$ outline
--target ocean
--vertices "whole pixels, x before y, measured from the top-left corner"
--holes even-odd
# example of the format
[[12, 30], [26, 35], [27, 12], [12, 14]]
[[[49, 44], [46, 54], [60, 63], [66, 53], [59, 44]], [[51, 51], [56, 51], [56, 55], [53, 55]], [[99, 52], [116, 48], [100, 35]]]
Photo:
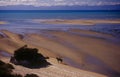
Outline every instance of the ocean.
[[97, 10], [93, 11], [89, 10], [85, 11], [86, 10], [0, 10], [0, 21], [4, 21], [8, 23], [6, 24], [4, 24], [0, 25], [0, 29], [6, 29], [13, 30], [17, 32], [26, 30], [27, 29], [54, 29], [65, 30], [73, 28], [78, 29], [82, 29], [95, 31], [104, 33], [111, 34], [117, 37], [120, 37], [120, 24], [97, 24], [93, 26], [87, 26], [81, 25], [73, 26], [75, 25], [55, 24], [50, 24], [36, 23], [32, 22], [32, 20], [37, 19], [43, 20], [52, 19], [64, 19], [62, 20], [67, 19], [101, 19], [118, 20], [120, 19], [120, 11], [114, 10], [116, 11], [103, 11]]
[[91, 10], [93, 11], [87, 10], [0, 10], [0, 20], [3, 19], [119, 19], [120, 17], [120, 11], [114, 10], [116, 11], [107, 11], [103, 10], [105, 11], [95, 10]]

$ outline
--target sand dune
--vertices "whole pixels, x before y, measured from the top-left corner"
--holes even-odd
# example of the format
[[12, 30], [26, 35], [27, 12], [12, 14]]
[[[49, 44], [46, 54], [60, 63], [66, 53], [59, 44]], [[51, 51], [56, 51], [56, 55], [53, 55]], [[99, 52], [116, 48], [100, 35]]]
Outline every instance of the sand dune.
[[[109, 41], [109, 40], [94, 37], [78, 35], [72, 34], [68, 32], [54, 31], [45, 31], [48, 33], [45, 33], [50, 35], [55, 38], [51, 41], [59, 40], [60, 41], [55, 41], [60, 44], [64, 47], [69, 49], [67, 55], [65, 54], [64, 54], [67, 50], [59, 51], [59, 48], [57, 51], [57, 52], [65, 57], [67, 57], [80, 64], [80, 68], [87, 70], [90, 70], [96, 72], [107, 74], [110, 76], [113, 74], [116, 75], [118, 75], [120, 71], [119, 62], [120, 62], [119, 60], [120, 52], [117, 51], [120, 51], [120, 45]], [[91, 32], [91, 34], [96, 34], [102, 36], [102, 35], [105, 36], [105, 34], [95, 33], [96, 32]], [[113, 38], [114, 37], [110, 35], [106, 35], [106, 38], [111, 38], [109, 37]], [[78, 53], [77, 54], [76, 57], [74, 53]], [[70, 53], [73, 54], [74, 56], [71, 55], [69, 53]], [[58, 45], [54, 45], [56, 46], [58, 47]], [[50, 44], [53, 45], [53, 43]], [[68, 55], [69, 55], [71, 56], [66, 56]], [[51, 46], [50, 48], [52, 49]]]
[[[66, 56], [67, 57], [72, 56], [72, 59], [73, 57], [75, 61], [79, 56], [84, 57], [84, 55], [80, 54], [82, 55], [78, 55], [78, 53], [74, 53], [73, 54], [74, 50], [72, 50], [68, 47], [66, 47], [59, 42], [56, 41], [56, 40], [48, 38], [44, 36], [36, 34], [29, 34], [26, 36], [28, 36], [27, 40], [25, 40], [27, 43], [36, 44], [39, 46], [44, 47], [42, 48], [47, 48], [47, 49], [52, 51], [53, 52], [57, 54], [59, 54], [59, 56]], [[82, 57], [80, 61], [79, 59], [79, 63], [82, 63]], [[37, 44], [38, 41], [39, 44]], [[60, 41], [62, 41], [61, 39]]]
[[[59, 75], [63, 77], [89, 77], [87, 74], [91, 73], [90, 74], [91, 77], [101, 77], [101, 75], [99, 76], [100, 75], [95, 76], [93, 73], [84, 71], [84, 72], [81, 70], [77, 71], [75, 70], [79, 70], [72, 67], [57, 63], [54, 58], [57, 56], [58, 56], [62, 57], [65, 63], [72, 66], [76, 65], [81, 69], [98, 73], [103, 74], [110, 77], [119, 77], [120, 75], [120, 66], [119, 68], [120, 60], [119, 62], [120, 54], [120, 44], [117, 44], [108, 40], [107, 39], [107, 38], [114, 38], [113, 36], [90, 31], [74, 30], [68, 30], [67, 32], [61, 31], [48, 30], [44, 30], [40, 31], [44, 34], [35, 33], [30, 33], [22, 35], [18, 34], [5, 30], [1, 30], [0, 33], [1, 31], [4, 35], [1, 34], [0, 41], [0, 50], [5, 51], [11, 53], [18, 48], [26, 44], [30, 47], [34, 48], [38, 48], [40, 53], [41, 53], [45, 56], [47, 56], [51, 57], [50, 62], [51, 63], [54, 65], [47, 68], [43, 68], [38, 70], [34, 70], [37, 74], [41, 74], [38, 76], [51, 77], [58, 77]], [[16, 68], [15, 72], [22, 73], [21, 70], [25, 70], [24, 74], [25, 73], [28, 73], [33, 71], [33, 70], [25, 68], [19, 66], [15, 66]], [[98, 35], [100, 36], [98, 37], [102, 37], [106, 38], [106, 39], [102, 39], [95, 36]], [[75, 33], [79, 33], [80, 34], [75, 34]], [[61, 72], [56, 72], [59, 71]]]
[[[25, 74], [29, 74], [33, 73], [38, 75], [40, 77], [107, 77], [107, 76], [95, 73], [82, 70], [75, 68], [65, 65], [61, 64], [56, 61], [56, 59], [52, 58], [51, 57], [48, 61], [53, 65], [51, 65], [45, 68], [33, 69], [31, 69], [20, 66], [13, 65], [15, 68], [16, 69], [12, 72], [20, 74], [24, 76]], [[9, 62], [8, 59], [4, 58], [6, 59], [2, 59], [6, 62]]]
[[104, 62], [104, 63], [109, 64], [107, 65], [118, 71], [120, 71], [119, 63], [120, 63], [119, 59], [120, 57], [120, 51], [119, 53], [120, 49], [120, 45], [117, 45], [109, 41], [107, 41], [103, 39], [100, 39], [96, 38], [98, 39], [91, 37], [84, 36], [69, 34], [71, 33], [64, 32], [54, 31], [56, 32], [52, 31], [54, 32], [47, 32], [65, 41], [70, 43], [72, 45], [76, 47], [77, 50], [78, 48], [78, 53], [82, 54], [80, 53], [83, 52], [91, 55], [96, 57], [97, 58], [98, 58]]
[[1, 38], [0, 41], [1, 42], [0, 45], [0, 50], [5, 51], [10, 53], [14, 53], [15, 50], [25, 45], [29, 45], [27, 46], [34, 48], [38, 48], [40, 50], [40, 54], [41, 53], [45, 56], [49, 56], [53, 57], [57, 56], [55, 54], [50, 52], [50, 51], [45, 48], [43, 48], [39, 46], [34, 45], [27, 43], [24, 41], [24, 37], [22, 35], [18, 34], [16, 34], [12, 32], [5, 30], [1, 30], [1, 31], [4, 35], [6, 37]]

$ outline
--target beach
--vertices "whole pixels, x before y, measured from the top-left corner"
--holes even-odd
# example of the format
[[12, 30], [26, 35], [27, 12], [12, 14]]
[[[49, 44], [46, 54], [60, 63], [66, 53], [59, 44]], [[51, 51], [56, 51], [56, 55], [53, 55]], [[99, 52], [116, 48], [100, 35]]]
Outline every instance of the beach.
[[[87, 19], [87, 17], [91, 16], [88, 14], [87, 16], [83, 14], [84, 19], [79, 19], [82, 15], [78, 16], [79, 12], [75, 13], [75, 16], [71, 16], [72, 13], [68, 13], [69, 14], [67, 17], [67, 13], [61, 14], [55, 13], [45, 14], [41, 13], [34, 14], [36, 13], [29, 13], [24, 16], [24, 12], [22, 13], [10, 13], [11, 15], [10, 16], [0, 20], [0, 59], [7, 63], [11, 63], [9, 62], [11, 56], [13, 56], [14, 52], [14, 51], [23, 46], [26, 45], [30, 48], [37, 48], [42, 55], [49, 58], [47, 61], [53, 64], [48, 67], [37, 69], [32, 69], [17, 65], [12, 64], [15, 68], [14, 73], [22, 74], [23, 76], [28, 73], [34, 73], [40, 76], [41, 77], [119, 77], [120, 75], [120, 65], [119, 67], [120, 62], [119, 57], [120, 59], [120, 36], [119, 32], [120, 26], [120, 19], [109, 18], [105, 17], [107, 19], [104, 19], [104, 15], [103, 13], [103, 18], [97, 19], [97, 17], [92, 19]], [[63, 63], [58, 63], [56, 57], [60, 57], [63, 61]], [[54, 19], [54, 15], [58, 15], [58, 18]], [[111, 14], [108, 16], [115, 16], [116, 12], [111, 15]], [[29, 16], [32, 16], [30, 20]], [[72, 18], [76, 16], [76, 19]], [[44, 18], [44, 17], [49, 17], [45, 19]], [[93, 12], [93, 17], [95, 16], [94, 14]], [[16, 15], [12, 17], [12, 15]], [[39, 18], [43, 16], [43, 18]]]
[[[88, 30], [74, 29], [68, 29], [67, 31], [61, 30], [38, 30], [37, 28], [37, 33], [25, 33], [24, 35], [13, 32], [6, 30], [0, 30], [1, 34], [2, 32], [0, 39], [0, 50], [3, 51], [13, 54], [16, 49], [25, 45], [27, 45], [30, 47], [34, 48], [38, 48], [40, 53], [41, 53], [45, 56], [47, 56], [53, 58], [53, 59], [58, 56], [62, 57], [65, 63], [70, 66], [84, 70], [94, 72], [111, 77], [119, 75], [120, 69], [119, 64], [120, 52], [120, 45], [119, 41], [117, 44], [114, 40], [111, 40], [116, 38], [113, 35], [102, 33], [97, 32]], [[69, 20], [74, 23], [77, 21], [75, 21]], [[118, 23], [118, 21], [117, 21], [113, 23]], [[64, 21], [64, 23], [67, 23], [67, 22]], [[64, 24], [63, 23], [59, 23], [62, 24]], [[87, 77], [86, 75], [85, 77]], [[56, 25], [56, 22], [55, 23]]]

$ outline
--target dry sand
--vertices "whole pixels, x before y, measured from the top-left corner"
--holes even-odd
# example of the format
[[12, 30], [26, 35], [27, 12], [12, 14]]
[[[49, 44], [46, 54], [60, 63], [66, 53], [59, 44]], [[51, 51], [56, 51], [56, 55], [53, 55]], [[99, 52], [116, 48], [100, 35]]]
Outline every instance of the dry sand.
[[48, 50], [46, 48], [42, 48], [42, 47], [27, 43], [23, 40], [26, 39], [21, 35], [20, 34], [16, 34], [12, 32], [5, 30], [1, 30], [0, 32], [4, 33], [2, 34], [5, 34], [0, 36], [4, 36], [0, 38], [0, 50], [9, 52], [10, 53], [14, 53], [15, 50], [25, 45], [28, 45], [28, 47], [36, 48], [36, 47], [40, 50], [40, 54], [41, 53], [45, 56], [49, 56], [54, 57], [57, 55], [53, 53], [52, 53]]
[[[120, 62], [119, 57], [120, 59], [120, 44], [116, 44], [105, 39], [98, 38], [98, 36], [96, 39], [96, 35], [99, 35], [101, 37], [110, 38], [114, 38], [113, 36], [105, 34], [97, 33], [97, 32], [78, 30], [80, 29], [74, 30], [72, 29], [67, 32], [62, 31], [42, 30], [43, 34], [35, 33], [37, 34], [25, 34], [24, 36], [22, 35], [7, 31], [8, 30], [1, 30], [0, 32], [4, 33], [4, 35], [1, 35], [0, 38], [0, 50], [10, 52], [8, 53], [13, 53], [13, 51], [22, 46], [26, 44], [30, 47], [34, 47], [39, 49], [39, 52], [43, 54], [44, 56], [48, 56], [52, 58], [52, 59], [48, 60], [55, 65], [46, 68], [40, 69], [33, 70], [25, 68], [18, 66], [16, 66], [16, 71], [18, 71], [18, 73], [24, 73], [20, 70], [26, 70], [25, 73], [33, 72], [33, 71], [40, 75], [39, 76], [50, 77], [103, 77], [98, 75], [96, 76], [93, 73], [80, 70], [78, 71], [75, 70], [79, 70], [74, 68], [69, 66], [59, 64], [54, 61], [55, 60], [54, 58], [59, 55], [60, 56], [64, 58], [66, 60], [63, 62], [66, 62], [71, 65], [74, 66], [74, 64], [77, 64], [79, 67], [81, 69], [98, 73], [108, 75], [106, 76], [113, 77], [119, 77], [120, 75], [120, 65], [119, 67]], [[80, 35], [76, 34], [72, 34], [75, 33], [77, 33], [75, 32], [80, 33]], [[45, 36], [44, 34], [48, 34], [50, 36]], [[92, 36], [90, 35], [95, 35], [95, 36], [90, 37]], [[89, 76], [88, 74], [90, 73], [91, 75]], [[85, 35], [85, 36], [83, 35], [84, 33]], [[56, 72], [59, 71], [61, 72]]]
[[[99, 59], [109, 66], [113, 68], [111, 69], [113, 69], [120, 72], [120, 68], [119, 66], [120, 62], [119, 57], [120, 59], [120, 51], [119, 53], [120, 49], [120, 44], [118, 44], [118, 45], [109, 41], [103, 39], [95, 38], [97, 37], [83, 36], [77, 35], [73, 34], [75, 35], [65, 32], [55, 31], [51, 32], [53, 31], [49, 32], [51, 31], [47, 32], [61, 39], [62, 40], [66, 41], [65, 42], [70, 44], [78, 50], [74, 50], [74, 52], [78, 52], [78, 54], [84, 53], [85, 55], [88, 54], [89, 54]], [[81, 55], [78, 59], [80, 60]]]
[[[20, 75], [25, 76], [27, 74], [32, 74], [30, 73], [36, 74], [40, 77], [107, 77], [107, 76], [96, 73], [91, 72], [82, 70], [68, 66], [69, 65], [64, 65], [57, 62], [56, 59], [52, 58], [51, 58], [47, 61], [49, 62], [53, 65], [51, 65], [45, 68], [31, 69], [27, 68], [17, 65], [17, 66], [12, 64], [15, 68], [13, 72], [18, 74], [22, 74]], [[4, 62], [8, 63], [10, 61], [8, 60], [10, 59], [6, 58], [1, 59], [5, 61]]]
[[95, 20], [96, 19], [92, 20], [88, 19], [90, 20], [85, 19], [87, 20], [78, 19], [74, 20], [76, 19], [72, 20], [67, 20], [69, 19], [65, 20], [58, 19], [54, 20], [36, 20], [38, 19], [32, 21], [37, 22], [39, 22], [51, 24], [67, 24], [80, 25], [92, 25], [104, 23], [105, 24], [109, 23], [110, 24], [120, 24], [120, 20], [97, 20], [99, 19]]

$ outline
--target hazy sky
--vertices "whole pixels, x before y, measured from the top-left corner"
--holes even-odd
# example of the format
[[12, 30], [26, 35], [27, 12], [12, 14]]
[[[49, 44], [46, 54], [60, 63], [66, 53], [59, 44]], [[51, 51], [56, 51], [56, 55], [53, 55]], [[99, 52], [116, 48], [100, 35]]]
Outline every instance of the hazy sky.
[[96, 5], [94, 6], [98, 5], [96, 6], [107, 5], [115, 5], [120, 4], [120, 0], [0, 0], [0, 6], [16, 5], [31, 5], [36, 7], [43, 6], [72, 6], [76, 5], [83, 6], [93, 6]]

